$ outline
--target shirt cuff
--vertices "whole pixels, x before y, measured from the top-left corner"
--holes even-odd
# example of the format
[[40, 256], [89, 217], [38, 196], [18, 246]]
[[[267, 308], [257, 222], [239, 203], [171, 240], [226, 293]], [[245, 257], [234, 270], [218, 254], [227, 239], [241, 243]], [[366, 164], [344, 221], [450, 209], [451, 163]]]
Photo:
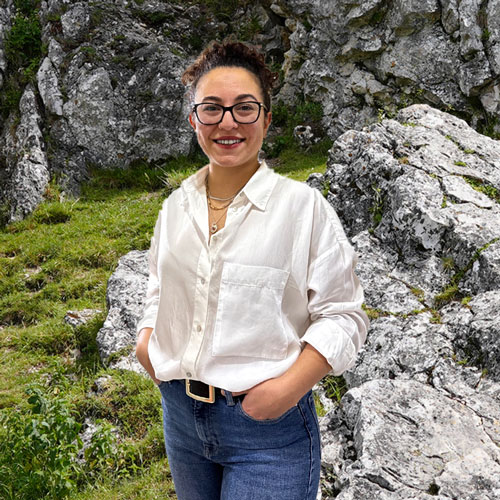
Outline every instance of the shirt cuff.
[[144, 328], [152, 328], [154, 329], [156, 321], [156, 316], [152, 317], [145, 317], [141, 319], [137, 325], [136, 330], [136, 334], [138, 335], [140, 331]]
[[301, 342], [306, 342], [316, 349], [319, 353], [323, 355], [332, 368], [332, 374], [338, 376], [354, 365], [357, 353], [356, 347], [348, 334], [336, 325], [332, 325], [332, 321], [328, 319], [321, 319], [311, 324], [301, 340]]

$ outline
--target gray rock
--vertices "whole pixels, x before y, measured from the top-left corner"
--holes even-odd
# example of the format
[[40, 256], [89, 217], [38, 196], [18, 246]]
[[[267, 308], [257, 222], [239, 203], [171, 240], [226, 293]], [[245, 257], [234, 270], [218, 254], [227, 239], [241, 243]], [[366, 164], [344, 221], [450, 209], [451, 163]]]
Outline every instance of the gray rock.
[[84, 325], [98, 314], [102, 312], [101, 310], [97, 309], [84, 309], [77, 311], [68, 311], [64, 318], [64, 322], [68, 324], [74, 328]]
[[315, 137], [314, 133], [312, 132], [312, 128], [309, 126], [300, 125], [294, 128], [293, 133], [294, 137], [300, 145], [301, 147], [306, 148], [311, 146], [315, 143], [318, 142], [319, 138]]
[[89, 31], [91, 21], [90, 16], [91, 12], [86, 2], [76, 2], [60, 18], [64, 39], [70, 42], [77, 43], [83, 41], [83, 40]]
[[[458, 0], [395, 2], [372, 1], [368, 2], [305, 2], [294, 0], [281, 0], [276, 3], [290, 30], [290, 48], [285, 61], [286, 81], [279, 95], [285, 103], [291, 103], [299, 91], [311, 99], [322, 102], [325, 116], [324, 124], [330, 137], [335, 139], [348, 129], [358, 129], [377, 120], [378, 109], [392, 115], [401, 107], [413, 103], [424, 102], [442, 109], [455, 109], [475, 122], [484, 122], [484, 111], [489, 117], [488, 122], [495, 122], [499, 112], [498, 94], [495, 95], [500, 64], [500, 9], [498, 0], [483, 2], [479, 0]], [[370, 80], [376, 82], [377, 92], [366, 93], [366, 82]], [[474, 104], [468, 96], [478, 96], [480, 104]]]
[[15, 221], [20, 220], [33, 211], [43, 198], [50, 177], [48, 164], [43, 136], [41, 131], [42, 119], [36, 100], [34, 88], [30, 84], [25, 90], [20, 100], [19, 109], [20, 118], [16, 127], [15, 124], [17, 120], [12, 116], [8, 122], [10, 126], [5, 129], [1, 141], [4, 145], [2, 153], [6, 166], [6, 172], [10, 172], [5, 186], [0, 186], [4, 191], [0, 197], [5, 199], [10, 209], [9, 221]]
[[61, 45], [53, 38], [51, 38], [49, 43], [48, 52], [48, 57], [54, 67], [58, 71], [63, 63], [65, 54], [63, 49]]
[[10, 30], [12, 17], [14, 8], [13, 7], [13, 0], [8, 0], [0, 6], [0, 89], [3, 85], [4, 76], [7, 66], [7, 62], [5, 57], [5, 53], [3, 47], [5, 37], [9, 30]]
[[458, 76], [459, 87], [466, 96], [475, 96], [480, 94], [483, 87], [490, 83], [493, 77], [488, 59], [482, 54], [480, 56], [470, 60], [461, 66]]
[[474, 189], [461, 177], [457, 175], [451, 175], [449, 176], [442, 176], [441, 183], [443, 189], [444, 195], [455, 203], [471, 203], [480, 208], [491, 208], [495, 207], [495, 201], [484, 194]]
[[488, 40], [486, 42], [486, 51], [489, 57], [490, 63], [495, 74], [500, 73], [500, 0], [489, 0], [486, 7], [486, 32]]
[[465, 295], [472, 295], [496, 289], [500, 280], [500, 241], [497, 240], [482, 250], [472, 264], [463, 281], [463, 290]]
[[495, 192], [500, 184], [500, 143], [478, 134], [461, 120], [423, 105], [414, 105], [399, 112], [395, 120], [386, 120], [360, 131], [348, 131], [333, 143], [325, 174], [312, 177], [310, 184], [321, 190], [329, 184], [328, 199], [337, 210], [360, 258], [356, 270], [365, 290], [365, 304], [372, 321], [368, 339], [355, 364], [344, 376], [350, 390], [343, 398], [339, 407], [322, 418], [324, 497], [349, 499], [368, 498], [406, 499], [441, 498], [495, 499], [499, 492], [498, 458], [500, 437], [499, 316], [500, 208]]
[[469, 0], [464, 2], [459, 2], [458, 10], [460, 19], [460, 48], [461, 54], [465, 59], [469, 59], [477, 53], [483, 51], [483, 46], [481, 40], [482, 31], [479, 25], [479, 13], [481, 5], [481, 0]]
[[[127, 167], [133, 161], [158, 161], [192, 151], [193, 133], [187, 121], [183, 101], [184, 88], [180, 83], [180, 74], [186, 63], [182, 48], [174, 42], [169, 41], [142, 22], [133, 8], [128, 4], [121, 7], [103, 4], [98, 7], [78, 3], [64, 14], [68, 19], [67, 37], [77, 47], [61, 55], [59, 47], [51, 42], [49, 56], [59, 74], [58, 87], [62, 89], [63, 109], [62, 117], [51, 124], [50, 137], [53, 150], [51, 167], [57, 172], [64, 173], [63, 180], [66, 191], [77, 194], [81, 180], [85, 179], [88, 163], [100, 167]], [[163, 14], [168, 18], [178, 16], [178, 7], [146, 3], [141, 6], [142, 17]], [[80, 31], [85, 32], [91, 29], [92, 36], [85, 42], [80, 40]], [[91, 28], [80, 28], [86, 24], [87, 9], [90, 9]], [[48, 94], [54, 95], [58, 92], [55, 79]], [[73, 16], [73, 9], [79, 15]]]
[[[97, 334], [98, 348], [102, 361], [114, 368], [123, 368], [144, 373], [135, 357], [136, 326], [141, 317], [146, 293], [148, 273], [147, 258], [147, 252], [132, 251], [120, 259], [117, 268], [108, 281], [107, 292], [106, 296], [108, 309], [108, 314], [103, 326]], [[109, 357], [115, 355], [110, 363]]]
[[63, 116], [63, 97], [59, 89], [58, 82], [58, 77], [55, 69], [49, 57], [46, 57], [41, 64], [37, 74], [38, 89], [44, 105], [48, 112], [59, 116]]
[[453, 322], [450, 327], [455, 337], [454, 341], [458, 355], [466, 362], [483, 369], [490, 379], [500, 381], [500, 293], [496, 289], [475, 296], [468, 304], [471, 313], [465, 321], [459, 323]]
[[[364, 496], [363, 492], [381, 492], [380, 498], [396, 499], [425, 498], [439, 494], [441, 498], [466, 498], [470, 499], [495, 498], [500, 486], [499, 464], [500, 450], [490, 438], [479, 415], [466, 405], [427, 385], [411, 380], [374, 380], [350, 391], [345, 395], [339, 408], [340, 420], [346, 422], [357, 458], [340, 472], [339, 483], [348, 487], [336, 498], [379, 498], [379, 496]], [[497, 408], [497, 420], [500, 415]], [[338, 439], [345, 440], [345, 435]]]
[[442, 7], [442, 11], [441, 20], [446, 33], [450, 35], [459, 30], [460, 26], [460, 15], [458, 11], [458, 0], [441, 0]]
[[496, 115], [500, 114], [500, 86], [497, 84], [491, 84], [483, 89], [480, 99], [483, 106], [486, 111], [492, 115]]
[[447, 337], [446, 327], [440, 324], [431, 323], [431, 313], [423, 313], [405, 318], [391, 316], [383, 317], [373, 322], [370, 332], [370, 341], [359, 355], [355, 367], [344, 375], [349, 387], [355, 387], [373, 379], [379, 379], [412, 378], [425, 383], [429, 375], [440, 359], [453, 356], [454, 350], [453, 343]]

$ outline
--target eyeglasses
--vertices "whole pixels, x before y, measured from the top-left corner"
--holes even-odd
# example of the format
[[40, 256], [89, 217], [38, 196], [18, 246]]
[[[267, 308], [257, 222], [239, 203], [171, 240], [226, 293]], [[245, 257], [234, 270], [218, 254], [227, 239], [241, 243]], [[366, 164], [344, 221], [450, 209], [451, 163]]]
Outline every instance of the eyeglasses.
[[243, 101], [228, 107], [213, 103], [201, 103], [193, 105], [193, 111], [201, 124], [208, 125], [213, 125], [221, 123], [226, 112], [230, 112], [234, 121], [240, 124], [250, 124], [255, 122], [260, 118], [261, 108], [268, 109], [265, 105], [261, 103], [253, 101]]

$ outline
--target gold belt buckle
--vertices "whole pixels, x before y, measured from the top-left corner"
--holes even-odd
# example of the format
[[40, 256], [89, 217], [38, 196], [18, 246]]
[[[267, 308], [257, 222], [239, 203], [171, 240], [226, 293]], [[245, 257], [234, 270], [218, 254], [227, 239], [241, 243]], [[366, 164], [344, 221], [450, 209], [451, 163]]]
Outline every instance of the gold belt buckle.
[[207, 397], [204, 397], [199, 395], [192, 392], [191, 393], [190, 380], [186, 378], [186, 394], [190, 397], [196, 400], [207, 403], [214, 403], [215, 401], [215, 390], [214, 386], [210, 385], [207, 385], [209, 389], [209, 393]]

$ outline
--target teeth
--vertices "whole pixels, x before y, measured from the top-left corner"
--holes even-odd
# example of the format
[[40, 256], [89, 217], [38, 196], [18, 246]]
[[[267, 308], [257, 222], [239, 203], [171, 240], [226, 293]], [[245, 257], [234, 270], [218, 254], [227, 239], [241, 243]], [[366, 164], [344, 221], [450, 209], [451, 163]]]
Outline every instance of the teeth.
[[239, 140], [215, 140], [216, 143], [226, 145], [230, 145], [242, 142], [243, 140], [241, 139], [237, 139]]

